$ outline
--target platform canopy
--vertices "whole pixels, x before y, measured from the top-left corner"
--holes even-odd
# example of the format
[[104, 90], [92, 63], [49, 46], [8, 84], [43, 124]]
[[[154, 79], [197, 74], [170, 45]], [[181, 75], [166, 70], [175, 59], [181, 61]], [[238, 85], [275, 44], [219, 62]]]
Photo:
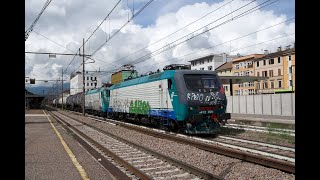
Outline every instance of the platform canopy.
[[251, 76], [219, 76], [219, 77], [221, 80], [223, 84], [229, 84], [231, 79], [232, 83], [233, 84], [237, 84], [247, 82], [256, 81], [267, 80], [268, 78], [269, 77], [265, 77]]

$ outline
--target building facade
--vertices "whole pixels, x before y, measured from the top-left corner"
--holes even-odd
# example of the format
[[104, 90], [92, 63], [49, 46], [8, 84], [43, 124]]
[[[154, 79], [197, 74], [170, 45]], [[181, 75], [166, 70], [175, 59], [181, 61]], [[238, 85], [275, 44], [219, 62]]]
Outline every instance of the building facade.
[[[82, 73], [78, 71], [70, 76], [70, 95], [73, 95], [83, 91], [83, 77]], [[86, 72], [84, 77], [85, 81], [85, 91], [92, 90], [90, 89], [95, 89], [101, 87], [101, 83], [102, 84], [100, 76], [96, 75]]]
[[[232, 62], [225, 62], [225, 63], [215, 69], [215, 71], [218, 75], [219, 76], [232, 76]], [[229, 82], [225, 82], [225, 84], [223, 81], [223, 84], [226, 96], [230, 96], [231, 93], [229, 92], [231, 91]]]
[[295, 47], [291, 49], [290, 49], [282, 54], [283, 61], [284, 67], [284, 78], [283, 85], [284, 83], [284, 88], [289, 91], [295, 92]]
[[228, 56], [228, 55], [224, 53], [222, 54], [213, 54], [196, 59], [189, 61], [187, 61], [191, 63], [191, 70], [209, 70], [213, 71], [218, 67], [225, 63], [226, 62], [231, 61], [234, 56]]
[[282, 50], [280, 46], [276, 52], [272, 53], [268, 53], [264, 56], [255, 60], [254, 59], [255, 76], [260, 77], [266, 77], [269, 79], [256, 82], [257, 94], [272, 94], [277, 92], [281, 92], [287, 90], [292, 89], [292, 85], [294, 80], [294, 76], [292, 76], [292, 71], [289, 67], [294, 66], [294, 50], [290, 49]]
[[[255, 59], [260, 58], [264, 56], [263, 54], [254, 54], [245, 56], [241, 57], [235, 58], [232, 60], [232, 75], [235, 76], [255, 76], [255, 69], [253, 63]], [[233, 84], [233, 94], [236, 95], [251, 95], [256, 94], [256, 89], [255, 82], [253, 81], [248, 81], [246, 82], [245, 82], [237, 84]]]

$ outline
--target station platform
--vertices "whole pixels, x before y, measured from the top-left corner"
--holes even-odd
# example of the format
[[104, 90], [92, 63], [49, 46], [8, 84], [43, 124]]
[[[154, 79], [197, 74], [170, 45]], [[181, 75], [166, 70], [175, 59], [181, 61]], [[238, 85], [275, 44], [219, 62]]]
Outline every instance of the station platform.
[[117, 179], [107, 170], [75, 140], [62, 128], [60, 124], [42, 110], [26, 110], [25, 113], [25, 179], [111, 179]]

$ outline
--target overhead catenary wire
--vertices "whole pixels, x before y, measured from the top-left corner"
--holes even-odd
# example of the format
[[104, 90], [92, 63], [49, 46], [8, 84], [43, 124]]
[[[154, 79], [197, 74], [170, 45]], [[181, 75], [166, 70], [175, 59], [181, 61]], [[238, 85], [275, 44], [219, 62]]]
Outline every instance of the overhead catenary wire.
[[114, 62], [114, 63], [122, 60], [126, 58], [143, 50], [163, 40], [180, 31], [183, 29], [184, 29], [189, 26], [197, 22], [205, 17], [206, 17], [216, 11], [220, 9], [233, 1], [235, 0], [232, 0], [228, 2], [223, 5], [212, 11], [211, 11], [203, 16], [190, 23], [175, 31], [158, 40], [157, 40], [149, 45], [142, 48], [130, 54], [115, 61]]
[[33, 30], [34, 27], [38, 21], [40, 17], [43, 13], [46, 8], [48, 7], [52, 0], [47, 0], [42, 9], [35, 20], [33, 22], [30, 26], [25, 32], [25, 41], [27, 40], [30, 34]]
[[[231, 12], [224, 16], [208, 24], [207, 25], [192, 32], [162, 47], [137, 59], [131, 62], [135, 64], [136, 64], [155, 56], [170, 49], [188, 41], [201, 35], [211, 30], [221, 26], [225, 24], [235, 20], [251, 13], [261, 8], [266, 7], [264, 6], [263, 6], [255, 10], [252, 10], [267, 2], [271, 0], [268, 0], [246, 11], [221, 23], [211, 28], [207, 29], [200, 33], [196, 35], [193, 35], [193, 33], [202, 29], [206, 28], [206, 27], [214, 22], [215, 22], [239, 10], [255, 1], [255, 0], [239, 8], [232, 12]], [[192, 36], [176, 44], [175, 45], [174, 43], [186, 37], [190, 36], [191, 34]], [[163, 49], [163, 51], [157, 52], [159, 53], [152, 56], [150, 55], [160, 50]], [[272, 3], [278, 1], [280, 0], [277, 0]], [[169, 46], [173, 44], [174, 44], [173, 46]], [[273, 3], [268, 4], [269, 5]]]
[[[217, 21], [224, 18], [225, 17], [231, 14], [233, 12], [231, 12], [221, 17], [198, 29], [180, 38], [162, 47], [146, 55], [149, 55], [155, 52], [168, 46], [173, 43], [186, 37], [195, 32], [200, 30]], [[233, 2], [231, 1], [221, 6], [217, 9], [203, 16], [198, 19], [199, 21], [202, 17], [203, 18], [211, 13], [212, 13], [220, 8], [221, 8], [229, 3]], [[238, 10], [243, 8], [243, 7], [247, 6], [257, 0], [252, 0], [252, 1], [241, 7], [233, 11], [234, 12], [238, 11]], [[197, 20], [190, 23], [184, 27], [180, 29], [173, 33], [171, 34], [173, 34], [181, 30], [197, 21]], [[113, 64], [118, 61], [125, 58], [122, 58], [113, 62], [110, 63]], [[160, 41], [165, 38], [170, 36], [170, 34], [165, 37], [157, 41]], [[101, 66], [99, 67], [109, 66], [110, 64], [109, 62], [107, 65]], [[145, 55], [140, 58], [147, 56]], [[271, 0], [266, 0], [269, 1]], [[148, 45], [147, 47], [149, 47]], [[143, 50], [142, 48], [141, 50]]]
[[[174, 60], [178, 58], [181, 58], [187, 56], [203, 51], [217, 47], [239, 39], [246, 37], [259, 32], [264, 31], [268, 29], [272, 28], [285, 23], [291, 21], [295, 19], [296, 18], [290, 18], [290, 19], [273, 25], [259, 30], [255, 31], [239, 37], [235, 38], [231, 40], [226, 41], [216, 45], [212, 46], [209, 47], [204, 49], [189, 53], [172, 59], [166, 60], [167, 61]], [[163, 62], [165, 62], [164, 60]]]
[[146, 8], [150, 3], [154, 1], [155, 0], [149, 0], [143, 7], [130, 18], [130, 20], [129, 20], [118, 29], [113, 35], [109, 37], [109, 39], [104, 42], [101, 46], [98, 46], [100, 47], [96, 49], [91, 55], [92, 56], [98, 51], [108, 42], [118, 33], [128, 24], [138, 15], [140, 14], [142, 10]]
[[[108, 14], [104, 19], [93, 32], [88, 38], [79, 48], [77, 52], [72, 59], [67, 67], [64, 72], [65, 73], [68, 68], [74, 60], [78, 53], [78, 51], [80, 56], [80, 51], [81, 47], [85, 46], [84, 45], [91, 37], [101, 25], [105, 20], [106, 18], [110, 16], [110, 15], [120, 2], [122, 0], [119, 0], [116, 4], [111, 10]], [[70, 78], [70, 75], [69, 76]]]
[[[294, 33], [292, 33], [290, 34], [276, 38], [269, 40], [253, 44], [247, 46], [232, 50], [230, 50], [230, 52], [234, 52], [239, 50], [248, 48], [254, 46], [260, 45], [261, 44], [268, 43], [268, 42], [284, 38], [294, 35], [296, 34]], [[167, 60], [156, 62], [158, 63], [153, 63], [153, 64], [140, 67], [138, 68], [141, 69], [145, 69], [145, 67], [154, 66], [154, 65], [162, 63], [168, 61], [172, 60], [176, 60], [178, 58], [174, 58], [174, 59]], [[184, 59], [183, 59], [181, 59], [176, 62], [185, 61]], [[185, 54], [184, 56], [186, 56]]]
[[[98, 51], [111, 39], [118, 33], [128, 24], [137, 16], [151, 3], [153, 3], [151, 2], [155, 0], [150, 0], [140, 9], [134, 14], [132, 16], [127, 22], [120, 27], [120, 29], [119, 29], [111, 36], [97, 49], [90, 55], [91, 57]], [[74, 73], [81, 65], [76, 68], [75, 69], [72, 73]], [[102, 62], [105, 62], [103, 61], [99, 60]], [[109, 22], [110, 24], [110, 21]], [[109, 26], [110, 28], [110, 25]], [[109, 34], [110, 36], [110, 33]]]
[[[215, 22], [224, 18], [232, 13], [233, 12], [231, 12], [217, 19], [194, 31], [193, 31], [190, 33], [181, 37], [178, 39], [170, 43], [169, 43], [162, 47], [154, 51], [143, 56], [137, 59], [140, 59], [152, 54], [153, 53], [160, 50], [165, 48], [165, 47], [169, 46], [174, 43], [186, 37], [187, 37], [195, 32], [205, 28], [209, 25], [214, 23]], [[233, 11], [234, 13], [235, 12], [241, 9], [246, 6], [247, 6], [257, 0], [254, 0], [237, 9]], [[208, 31], [210, 30], [208, 30], [206, 31], [204, 31], [204, 32], [197, 35], [182, 42], [185, 42], [204, 33]], [[169, 48], [164, 50], [165, 51], [171, 49], [172, 47]], [[103, 65], [105, 66], [100, 66], [103, 67], [108, 65]], [[269, 1], [271, 0], [267, 0]], [[179, 45], [178, 43], [177, 45]]]
[[[137, 64], [141, 62], [159, 54], [172, 48], [176, 46], [192, 39], [200, 35], [209, 31], [222, 25], [237, 19], [249, 14], [257, 10], [267, 6], [279, 0], [276, 0], [268, 4], [261, 7], [258, 6], [260, 6], [271, 0], [268, 0], [264, 2], [242, 13], [236, 16], [231, 19], [229, 19], [218, 25], [208, 29], [202, 32], [185, 40], [166, 49], [165, 50], [164, 48], [180, 40], [185, 37], [186, 37], [194, 32], [190, 33], [187, 35], [183, 36], [183, 37], [168, 44], [148, 54], [136, 59], [137, 60], [132, 61], [131, 64], [133, 63]], [[151, 56], [151, 54], [160, 50], [163, 49], [164, 49], [163, 51]], [[245, 5], [232, 12], [231, 13], [232, 13], [238, 10], [243, 7], [248, 5], [249, 3]], [[197, 30], [196, 31], [197, 31], [203, 28], [208, 27], [206, 26], [205, 26], [201, 28]], [[228, 14], [222, 17], [222, 18], [225, 17], [230, 14], [229, 12]], [[109, 70], [111, 71], [115, 71], [114, 68], [113, 70]], [[220, 17], [219, 19], [221, 19]], [[257, 8], [258, 7], [260, 8]], [[255, 9], [256, 8], [258, 9]]]
[[[210, 49], [214, 47], [220, 46], [222, 45], [230, 42], [236, 40], [243, 38], [256, 33], [266, 30], [284, 23], [291, 21], [296, 18], [291, 18], [291, 19], [284, 21], [268, 27], [261, 29], [257, 31], [252, 32], [242, 36], [235, 38], [234, 39], [223, 42], [214, 46], [211, 46], [205, 49]], [[178, 60], [179, 63], [181, 61], [185, 59], [181, 59], [179, 60], [177, 59], [188, 56], [192, 54], [194, 54], [198, 52], [204, 51], [205, 50], [200, 50], [198, 51], [197, 51], [190, 53], [177, 57], [170, 59], [169, 59], [162, 61], [158, 61], [157, 63], [153, 63], [153, 64], [140, 67], [139, 68], [139, 69], [151, 66], [155, 66], [153, 65], [158, 64], [165, 62], [175, 60]], [[294, 35], [294, 34], [295, 33], [283, 36], [269, 40], [258, 43], [233, 50], [230, 50], [230, 52], [232, 52], [243, 49], [251, 47], [257, 45], [265, 43], [279, 39]], [[107, 71], [104, 73], [101, 74], [109, 74], [113, 72], [111, 71]]]
[[[140, 63], [144, 61], [162, 53], [177, 46], [190, 40], [194, 38], [211, 30], [221, 26], [227, 23], [242, 17], [251, 13], [266, 6], [266, 5], [254, 10], [253, 9], [257, 7], [259, 7], [259, 5], [246, 11], [236, 16], [221, 23], [200, 33], [178, 43], [173, 45], [174, 46], [169, 46], [170, 45], [183, 38], [181, 38], [164, 46], [152, 52], [137, 59], [131, 62], [131, 63], [136, 64]], [[163, 50], [157, 53], [158, 54], [150, 55], [157, 51], [161, 50], [162, 48]], [[267, 5], [269, 5], [280, 0], [277, 0], [273, 2], [268, 4]], [[271, 1], [269, 0], [265, 2], [264, 3]], [[168, 48], [164, 49], [166, 46]], [[192, 33], [188, 34], [189, 35]], [[184, 37], [186, 37], [185, 35]], [[252, 10], [254, 11], [251, 11]], [[252, 12], [249, 12], [250, 11]]]
[[[109, 39], [108, 39], [97, 49], [90, 55], [91, 57], [99, 50], [119, 32], [130, 22], [131, 22], [132, 19], [141, 13], [141, 11], [147, 7], [153, 0], [149, 0], [137, 13], [133, 15], [129, 21], [122, 25], [120, 29], [118, 29], [111, 37], [110, 35], [110, 31], [109, 34]], [[110, 27], [110, 17], [108, 15], [107, 19], [109, 17], [109, 29]], [[76, 68], [75, 69], [72, 73], [82, 65], [82, 64]], [[104, 61], [99, 60], [99, 61], [104, 62]], [[102, 23], [99, 25], [100, 26]], [[98, 60], [97, 58], [96, 60]]]

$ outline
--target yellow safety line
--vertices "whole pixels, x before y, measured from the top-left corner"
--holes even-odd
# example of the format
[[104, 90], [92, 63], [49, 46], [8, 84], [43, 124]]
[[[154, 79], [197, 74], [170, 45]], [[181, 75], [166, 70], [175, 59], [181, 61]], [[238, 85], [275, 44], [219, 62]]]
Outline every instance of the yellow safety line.
[[[87, 175], [87, 174], [83, 168], [77, 160], [75, 156], [71, 150], [63, 139], [61, 135], [57, 130], [53, 124], [52, 123], [49, 117], [47, 116], [48, 119], [50, 123], [60, 140], [67, 153], [71, 159], [73, 163], [77, 169], [80, 174], [82, 178], [82, 179], [87, 180], [89, 180], [88, 176]], [[44, 110], [43, 109], [44, 114], [46, 114]]]

